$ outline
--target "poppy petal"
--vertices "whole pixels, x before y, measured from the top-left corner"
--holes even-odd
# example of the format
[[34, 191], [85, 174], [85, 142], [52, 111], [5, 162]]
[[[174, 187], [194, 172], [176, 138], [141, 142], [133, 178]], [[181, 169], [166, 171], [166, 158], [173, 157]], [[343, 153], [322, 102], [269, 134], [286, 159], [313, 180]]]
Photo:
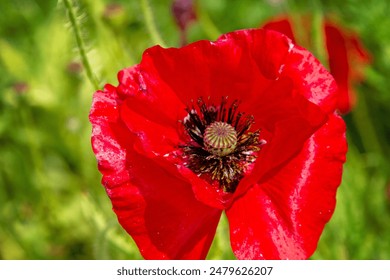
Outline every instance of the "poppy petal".
[[159, 79], [154, 75], [153, 70], [149, 65], [143, 67], [143, 65], [137, 65], [132, 67], [121, 70], [118, 74], [118, 78], [119, 84], [117, 88], [119, 94], [124, 100], [128, 100], [129, 106], [135, 112], [156, 123], [173, 127], [177, 125], [178, 117], [185, 115], [184, 106], [177, 97], [175, 93], [167, 86], [165, 82]]
[[[291, 40], [281, 37], [279, 33], [260, 29], [252, 29], [228, 33], [223, 35], [215, 42], [199, 41], [181, 48], [172, 48], [164, 49], [158, 46], [148, 49], [144, 54], [141, 64], [144, 68], [153, 69], [154, 76], [168, 85], [185, 105], [191, 100], [197, 100], [200, 96], [211, 97], [212, 103], [220, 102], [222, 96], [227, 96], [231, 99], [250, 100], [254, 82], [257, 90], [265, 90], [271, 82], [277, 78], [285, 58], [289, 51]], [[223, 67], [220, 66], [223, 60]]]
[[352, 94], [353, 94], [349, 89], [349, 83], [350, 67], [348, 59], [347, 47], [345, 38], [339, 29], [334, 27], [330, 25], [325, 26], [326, 41], [328, 56], [329, 67], [332, 74], [338, 85], [339, 96], [338, 97], [338, 107], [341, 113], [345, 113], [349, 111], [353, 105], [352, 102], [354, 102], [355, 98]]
[[243, 179], [243, 185], [248, 180], [252, 182], [261, 180], [263, 181], [273, 174], [301, 150], [305, 141], [322, 125], [327, 121], [327, 116], [315, 105], [308, 101], [301, 95], [297, 94], [293, 95], [293, 82], [285, 77], [274, 82], [268, 90], [267, 94], [259, 95], [259, 99], [253, 102], [255, 108], [247, 111], [254, 112], [256, 123], [261, 123], [260, 127], [264, 128], [270, 135], [268, 138], [265, 134], [261, 134], [261, 138], [264, 138], [267, 142], [259, 153], [257, 162], [251, 175]]
[[246, 194], [238, 198], [226, 212], [230, 226], [231, 245], [238, 259], [304, 259], [309, 257], [314, 251], [321, 233], [334, 211], [336, 191], [341, 181], [342, 169], [346, 154], [345, 126], [341, 118], [335, 115], [331, 115], [328, 122], [322, 127], [308, 140], [300, 153], [268, 181], [254, 185]]
[[303, 48], [296, 45], [291, 51], [284, 68], [282, 75], [283, 77], [285, 75], [293, 80], [295, 86], [301, 94], [311, 102], [319, 106], [324, 112], [329, 113], [333, 112], [336, 108], [338, 95], [337, 90], [337, 85], [332, 76], [310, 52]]
[[[200, 41], [193, 43], [182, 48], [174, 48], [164, 49], [158, 46], [148, 49], [144, 54], [141, 64], [149, 69], [153, 69], [155, 77], [167, 84], [179, 98], [183, 104], [189, 105], [192, 100], [197, 100], [202, 96], [206, 98], [210, 97], [212, 103], [219, 103], [222, 96], [228, 96], [233, 100], [239, 97], [243, 98], [248, 91], [247, 89], [253, 79], [251, 60], [248, 55], [237, 42], [217, 40], [216, 42]], [[224, 61], [224, 67], [221, 67], [221, 61]]]
[[263, 28], [277, 31], [287, 36], [295, 43], [295, 37], [292, 28], [291, 24], [288, 19], [284, 18], [280, 18], [282, 19], [277, 19], [270, 21], [266, 22], [262, 27]]
[[330, 23], [326, 23], [325, 27], [327, 51], [328, 51], [329, 63], [330, 70], [336, 81], [339, 87], [339, 91], [338, 108], [340, 112], [344, 114], [349, 112], [355, 105], [356, 101], [356, 94], [353, 88], [353, 83], [363, 80], [364, 75], [363, 71], [366, 64], [368, 64], [370, 60], [369, 55], [363, 47], [356, 36], [350, 35], [343, 31], [335, 25]]
[[99, 171], [104, 174], [105, 178], [109, 184], [114, 185], [122, 184], [130, 178], [126, 169], [126, 152], [115, 139], [117, 137], [109, 124], [117, 123], [120, 119], [120, 115], [118, 109], [117, 109], [121, 101], [116, 92], [116, 88], [110, 85], [106, 85], [103, 91], [97, 91], [94, 95], [93, 102], [89, 117], [92, 124], [92, 147], [98, 162]]
[[173, 176], [153, 160], [141, 156], [133, 155], [132, 174], [131, 180], [123, 185], [112, 188], [106, 188], [113, 205], [113, 209], [117, 215], [120, 223], [135, 241], [145, 259], [202, 259], [206, 257], [215, 233], [221, 214], [221, 210], [211, 208], [200, 202], [194, 196], [190, 184]]
[[211, 208], [200, 202], [194, 197], [191, 186], [187, 181], [183, 181], [173, 166], [166, 166], [168, 162], [160, 162], [141, 155], [134, 150], [133, 145], [137, 138], [120, 119], [120, 107], [123, 103], [120, 95], [113, 86], [106, 86], [104, 90], [96, 92], [90, 115], [90, 120], [93, 126], [92, 145], [98, 161], [99, 170], [103, 175], [102, 182], [112, 202], [113, 208], [121, 225], [132, 236], [144, 257], [148, 259], [205, 259], [210, 246], [221, 214], [221, 210]]
[[150, 157], [154, 157], [158, 156], [162, 157], [173, 151], [179, 142], [179, 136], [175, 128], [153, 122], [143, 116], [133, 111], [134, 105], [130, 99], [126, 99], [121, 106], [121, 118], [131, 132], [138, 135], [134, 144], [136, 145], [137, 151], [142, 153]]

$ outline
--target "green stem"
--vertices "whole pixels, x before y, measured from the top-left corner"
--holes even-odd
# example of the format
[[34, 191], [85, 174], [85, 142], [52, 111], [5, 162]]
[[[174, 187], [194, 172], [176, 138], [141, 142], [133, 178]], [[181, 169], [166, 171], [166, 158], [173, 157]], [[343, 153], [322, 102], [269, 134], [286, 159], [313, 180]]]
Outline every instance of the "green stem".
[[197, 5], [197, 11], [198, 20], [204, 31], [209, 38], [209, 39], [214, 40], [215, 40], [222, 34], [220, 30], [218, 28], [213, 22], [207, 13], [204, 9], [200, 8], [200, 5]]
[[152, 10], [150, 4], [148, 0], [141, 0], [141, 5], [142, 9], [145, 19], [146, 26], [151, 37], [155, 44], [165, 47], [166, 45], [158, 31], [157, 27], [154, 20]]
[[326, 52], [326, 46], [324, 26], [324, 21], [322, 13], [320, 9], [316, 9], [313, 15], [312, 28], [311, 32], [312, 38], [312, 50], [314, 54], [317, 58], [323, 65], [329, 69], [328, 64], [326, 58], [327, 57]]
[[68, 13], [69, 19], [75, 35], [77, 45], [83, 65], [86, 71], [87, 76], [89, 80], [97, 91], [99, 88], [99, 83], [96, 77], [93, 73], [92, 68], [88, 59], [85, 45], [82, 39], [81, 33], [81, 29], [78, 22], [76, 18], [76, 14], [75, 10], [73, 6], [70, 2], [70, 0], [63, 0], [65, 6]]

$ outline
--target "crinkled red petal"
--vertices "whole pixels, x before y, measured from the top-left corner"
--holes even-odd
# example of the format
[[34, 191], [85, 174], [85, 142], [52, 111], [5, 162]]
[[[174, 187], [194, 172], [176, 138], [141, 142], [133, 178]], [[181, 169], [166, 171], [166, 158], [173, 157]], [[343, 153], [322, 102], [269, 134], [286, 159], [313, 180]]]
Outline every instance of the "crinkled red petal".
[[144, 116], [145, 118], [162, 125], [173, 127], [177, 126], [178, 118], [185, 116], [184, 106], [173, 91], [167, 86], [165, 82], [154, 75], [152, 66], [143, 64], [121, 70], [118, 75], [119, 84], [117, 88], [119, 96], [123, 97], [127, 102], [131, 104], [131, 109], [138, 114]]
[[327, 71], [313, 55], [305, 49], [298, 46], [295, 46], [291, 51], [284, 68], [282, 75], [291, 78], [294, 83], [295, 88], [307, 99], [321, 108], [325, 113], [332, 113], [336, 108], [338, 95], [337, 90], [337, 85], [331, 74]]
[[[272, 81], [278, 79], [279, 76], [284, 66], [286, 57], [289, 53], [292, 46], [292, 41], [288, 38], [283, 36], [278, 32], [262, 29], [250, 29], [237, 32], [232, 32], [224, 35], [219, 38], [218, 42], [221, 41], [222, 43], [226, 41], [231, 42], [237, 42], [234, 44], [240, 46], [249, 53], [250, 61], [255, 64], [262, 75], [267, 79]], [[257, 75], [254, 81], [258, 87], [263, 83], [263, 88], [267, 88], [267, 83], [264, 83], [264, 80], [257, 80], [259, 75]]]
[[[256, 124], [262, 129], [261, 138], [266, 140], [267, 144], [263, 146], [255, 165], [252, 176], [244, 181], [250, 179], [252, 182], [263, 181], [273, 173], [301, 150], [305, 141], [327, 120], [327, 116], [315, 105], [309, 102], [298, 92], [294, 92], [293, 81], [285, 77], [279, 79], [272, 84], [265, 93], [258, 95], [258, 99], [254, 101], [248, 111], [254, 113]], [[302, 75], [306, 75], [303, 71]]]
[[120, 122], [120, 116], [118, 108], [123, 101], [117, 96], [116, 88], [110, 85], [106, 85], [103, 91], [98, 91], [94, 94], [92, 107], [90, 113], [89, 118], [92, 125], [92, 147], [97, 159], [99, 171], [104, 175], [103, 179], [107, 184], [112, 186], [121, 184], [129, 179], [129, 176], [126, 164], [126, 153], [122, 146], [118, 143], [117, 136], [114, 129], [114, 125]]
[[[333, 112], [336, 106], [337, 98], [336, 86], [333, 79], [330, 76], [328, 72], [312, 54], [305, 49], [298, 46], [295, 46], [291, 51], [287, 61], [285, 62], [286, 66], [283, 70], [283, 75], [290, 77], [294, 81], [295, 85], [303, 94], [308, 100], [318, 105], [326, 112]], [[277, 31], [287, 35], [291, 40], [295, 41], [294, 33], [292, 29], [292, 25], [289, 18], [282, 18], [267, 22], [264, 26], [264, 28]]]
[[[319, 127], [325, 122], [324, 112], [332, 112], [336, 109], [337, 93], [337, 85], [330, 74], [311, 53], [301, 47], [290, 44], [288, 53], [281, 62], [281, 67], [279, 77], [265, 92], [258, 91], [257, 99], [253, 98], [250, 103], [254, 107], [246, 111], [252, 112], [259, 127], [266, 129], [261, 136], [269, 143], [263, 147], [251, 176], [246, 177], [240, 182], [244, 187], [238, 189], [237, 196], [252, 184], [261, 179], [265, 181], [267, 172], [269, 176], [300, 151], [306, 139]], [[279, 40], [288, 40], [279, 36]]]
[[134, 144], [137, 150], [138, 151], [150, 157], [163, 156], [168, 154], [176, 148], [179, 142], [179, 137], [177, 131], [177, 127], [172, 127], [154, 122], [142, 115], [135, 112], [133, 108], [137, 105], [131, 102], [136, 99], [130, 99], [124, 101], [121, 107], [121, 118], [122, 120], [130, 131], [138, 136], [135, 140]]
[[265, 90], [271, 81], [277, 79], [286, 56], [289, 52], [290, 42], [275, 32], [257, 29], [233, 32], [223, 35], [216, 42], [204, 41], [199, 41], [181, 48], [173, 48], [163, 49], [158, 46], [146, 50], [140, 65], [144, 69], [151, 69], [155, 78], [169, 86], [184, 104], [188, 104], [192, 100], [196, 100], [201, 96], [210, 97], [212, 102], [219, 103], [222, 96], [227, 96], [232, 100], [238, 99], [243, 101], [250, 100], [254, 85], [256, 83], [256, 88]]
[[240, 42], [228, 40], [224, 41], [221, 40], [216, 42], [202, 41], [196, 42], [181, 48], [173, 48], [163, 49], [158, 46], [148, 49], [144, 54], [141, 64], [144, 68], [153, 69], [154, 78], [167, 84], [177, 96], [183, 104], [190, 105], [192, 100], [197, 101], [200, 96], [206, 99], [210, 98], [210, 103], [219, 104], [222, 96], [228, 96], [231, 100], [238, 99], [245, 99], [249, 88], [254, 81], [252, 72], [253, 62], [248, 56], [248, 52], [240, 45]]
[[242, 259], [306, 259], [313, 253], [325, 225], [329, 220], [335, 208], [336, 196], [336, 191], [341, 181], [342, 169], [347, 148], [345, 136], [345, 126], [341, 118], [335, 115], [331, 115], [328, 122], [309, 139], [300, 153], [268, 181], [254, 185], [245, 195], [238, 198], [226, 212], [230, 226], [230, 236], [232, 247], [237, 258]]
[[107, 192], [113, 204], [113, 208], [121, 225], [132, 237], [139, 248], [142, 255], [145, 259], [202, 259], [206, 257], [215, 234], [216, 229], [222, 210], [211, 208], [200, 202], [194, 197], [190, 184], [173, 176], [153, 160], [134, 154], [132, 158], [132, 177], [130, 181], [122, 185], [112, 188], [107, 188]]
[[219, 219], [222, 210], [211, 208], [200, 202], [194, 197], [191, 186], [187, 181], [183, 181], [173, 166], [164, 166], [167, 162], [160, 162], [141, 155], [134, 150], [134, 145], [137, 141], [137, 136], [131, 132], [121, 118], [120, 110], [124, 105], [123, 97], [114, 87], [107, 85], [103, 91], [99, 91], [94, 94], [94, 100], [90, 114], [90, 120], [93, 126], [92, 145], [98, 161], [99, 170], [103, 175], [102, 182], [111, 200], [119, 221], [125, 230], [132, 236], [144, 257], [148, 259], [201, 259], [205, 258], [212, 242]]

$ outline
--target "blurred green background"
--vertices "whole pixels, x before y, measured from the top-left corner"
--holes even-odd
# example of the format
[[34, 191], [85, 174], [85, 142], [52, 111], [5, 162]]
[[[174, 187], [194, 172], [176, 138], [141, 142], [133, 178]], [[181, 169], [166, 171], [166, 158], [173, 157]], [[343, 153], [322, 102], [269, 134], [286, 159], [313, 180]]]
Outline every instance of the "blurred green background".
[[[111, 204], [101, 184], [90, 142], [91, 127], [88, 118], [94, 87], [85, 74], [81, 61], [74, 34], [64, 3], [53, 0], [0, 1], [0, 259], [129, 259], [140, 258], [137, 248], [131, 239], [119, 225], [111, 208]], [[338, 202], [334, 216], [324, 231], [313, 259], [390, 259], [390, 186], [389, 182], [390, 96], [390, 5], [388, 0], [367, 1], [345, 0], [314, 1], [250, 0], [196, 0], [198, 19], [191, 26], [188, 32], [189, 41], [201, 39], [215, 39], [221, 34], [232, 30], [259, 26], [271, 17], [283, 13], [301, 13], [313, 11], [321, 15], [331, 14], [347, 27], [359, 33], [362, 41], [373, 57], [372, 65], [366, 71], [366, 80], [357, 86], [358, 104], [354, 111], [344, 117], [348, 126], [349, 152], [342, 183], [337, 196]], [[142, 52], [155, 43], [146, 26], [142, 0], [113, 1], [105, 0], [79, 0], [72, 4], [92, 68], [100, 87], [107, 83], [117, 84], [116, 73], [121, 69], [139, 62]], [[157, 28], [167, 46], [179, 46], [179, 33], [171, 13], [171, 0], [149, 0]], [[210, 259], [234, 259], [229, 243], [227, 223], [223, 218], [208, 257]]]

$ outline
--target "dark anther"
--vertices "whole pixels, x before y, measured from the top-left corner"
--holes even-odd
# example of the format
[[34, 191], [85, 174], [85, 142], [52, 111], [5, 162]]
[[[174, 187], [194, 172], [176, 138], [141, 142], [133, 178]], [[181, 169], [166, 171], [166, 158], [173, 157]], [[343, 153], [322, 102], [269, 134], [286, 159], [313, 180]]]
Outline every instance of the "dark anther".
[[212, 104], [207, 104], [201, 96], [197, 101], [197, 108], [193, 105], [186, 108], [188, 115], [182, 122], [187, 133], [190, 139], [188, 143], [179, 146], [182, 150], [186, 166], [199, 176], [218, 182], [220, 187], [226, 192], [234, 192], [243, 177], [247, 171], [249, 166], [254, 163], [261, 146], [265, 144], [264, 140], [259, 139], [260, 132], [258, 130], [251, 133], [250, 128], [254, 121], [254, 116], [247, 116], [242, 112], [238, 112], [239, 102], [237, 99], [228, 107], [227, 97], [223, 97], [219, 106]]

